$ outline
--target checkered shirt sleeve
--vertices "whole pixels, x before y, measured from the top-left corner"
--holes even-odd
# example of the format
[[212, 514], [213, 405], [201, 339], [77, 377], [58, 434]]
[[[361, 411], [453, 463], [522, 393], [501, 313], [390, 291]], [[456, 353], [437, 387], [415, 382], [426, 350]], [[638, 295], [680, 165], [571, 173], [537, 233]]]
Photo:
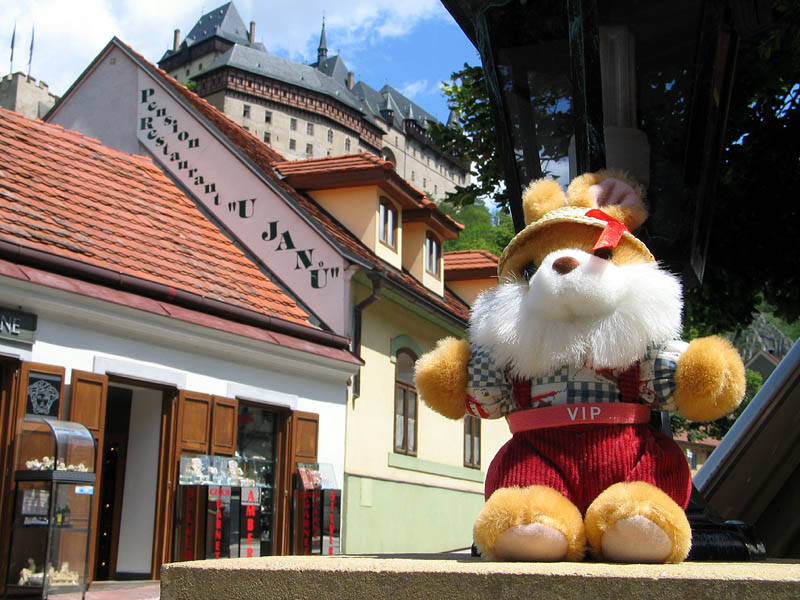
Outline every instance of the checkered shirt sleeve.
[[660, 347], [650, 347], [646, 359], [640, 363], [641, 396], [643, 401], [655, 410], [664, 410], [671, 411], [675, 410], [674, 400], [675, 382], [675, 375], [678, 359], [685, 350], [688, 344], [680, 340], [673, 340]]
[[513, 406], [511, 385], [507, 379], [504, 370], [496, 366], [489, 352], [484, 348], [472, 345], [468, 367], [468, 396], [466, 400], [466, 408], [468, 413], [474, 416], [493, 419], [501, 417], [509, 413]]

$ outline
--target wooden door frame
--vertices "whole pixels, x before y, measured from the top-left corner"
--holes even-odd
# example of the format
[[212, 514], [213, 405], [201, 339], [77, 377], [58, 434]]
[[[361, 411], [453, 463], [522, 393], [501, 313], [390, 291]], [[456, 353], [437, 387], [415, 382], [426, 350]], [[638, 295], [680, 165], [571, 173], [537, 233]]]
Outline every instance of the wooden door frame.
[[[14, 471], [14, 455], [16, 431], [18, 386], [20, 381], [21, 361], [2, 357], [0, 361], [1, 372], [0, 381], [0, 468], [2, 468], [2, 477], [0, 477], [0, 530], [3, 539], [9, 540], [11, 527], [14, 487], [13, 475]], [[4, 595], [7, 578], [6, 572], [9, 548], [9, 544], [3, 544], [0, 550], [0, 590]]]

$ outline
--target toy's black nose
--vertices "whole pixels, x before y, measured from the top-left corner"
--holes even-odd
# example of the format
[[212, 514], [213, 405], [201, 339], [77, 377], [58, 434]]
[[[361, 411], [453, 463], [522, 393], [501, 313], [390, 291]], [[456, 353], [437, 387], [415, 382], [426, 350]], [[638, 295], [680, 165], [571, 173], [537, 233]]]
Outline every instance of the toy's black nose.
[[570, 272], [576, 268], [579, 264], [578, 260], [572, 257], [568, 256], [564, 256], [555, 260], [552, 265], [553, 270], [562, 275], [564, 275]]

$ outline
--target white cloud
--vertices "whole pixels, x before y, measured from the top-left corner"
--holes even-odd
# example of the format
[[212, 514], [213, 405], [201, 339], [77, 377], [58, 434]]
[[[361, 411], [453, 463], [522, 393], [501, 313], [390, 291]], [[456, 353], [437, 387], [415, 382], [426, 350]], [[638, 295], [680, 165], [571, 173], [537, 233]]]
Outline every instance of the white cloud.
[[[14, 71], [27, 71], [31, 27], [35, 25], [35, 44], [31, 75], [47, 82], [54, 93], [62, 95], [114, 35], [155, 63], [172, 44], [174, 29], [180, 29], [183, 38], [202, 14], [222, 4], [224, 0], [89, 0], [0, 0], [0, 13], [3, 17], [0, 27], [0, 47], [9, 48], [13, 25], [17, 24], [14, 63]], [[405, 35], [425, 19], [450, 18], [438, 0], [351, 0], [341, 3], [332, 3], [327, 0], [269, 0], [235, 0], [235, 5], [246, 26], [250, 20], [256, 21], [256, 39], [264, 44], [268, 51], [301, 62], [315, 61], [323, 14], [325, 15], [329, 55], [340, 53], [347, 58], [348, 67], [357, 72], [360, 56], [368, 50], [374, 52], [383, 39]]]
[[413, 100], [422, 95], [429, 93], [432, 89], [437, 90], [439, 85], [435, 84], [432, 87], [429, 83], [427, 79], [423, 79], [413, 82], [407, 83], [400, 87], [399, 90], [402, 94]]

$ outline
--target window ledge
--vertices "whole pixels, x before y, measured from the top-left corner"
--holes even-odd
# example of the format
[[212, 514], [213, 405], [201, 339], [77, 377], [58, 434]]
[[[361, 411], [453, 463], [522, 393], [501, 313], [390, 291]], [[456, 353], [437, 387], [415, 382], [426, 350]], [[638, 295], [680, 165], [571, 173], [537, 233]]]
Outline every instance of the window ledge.
[[453, 466], [395, 453], [388, 453], [388, 466], [408, 470], [424, 473], [465, 480], [480, 483], [484, 483], [484, 473], [477, 469]]

